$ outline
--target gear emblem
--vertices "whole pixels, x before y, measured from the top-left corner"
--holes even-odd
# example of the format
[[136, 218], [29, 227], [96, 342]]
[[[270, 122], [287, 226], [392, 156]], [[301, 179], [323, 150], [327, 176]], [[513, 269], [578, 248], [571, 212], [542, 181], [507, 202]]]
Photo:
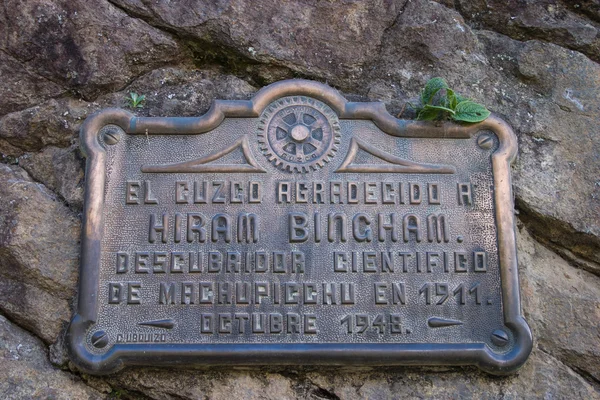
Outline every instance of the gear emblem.
[[337, 115], [329, 106], [317, 100], [302, 96], [280, 98], [269, 105], [261, 115], [258, 130], [258, 140], [263, 153], [276, 167], [289, 172], [307, 172], [321, 167], [332, 159], [336, 152], [340, 141], [340, 127]]

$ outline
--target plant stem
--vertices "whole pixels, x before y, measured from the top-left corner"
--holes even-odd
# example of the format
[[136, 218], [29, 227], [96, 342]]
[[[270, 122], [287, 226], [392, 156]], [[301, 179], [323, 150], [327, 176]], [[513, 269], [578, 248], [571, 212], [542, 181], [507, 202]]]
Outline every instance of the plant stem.
[[451, 109], [441, 106], [425, 105], [425, 108], [430, 108], [445, 111], [451, 113], [453, 116], [455, 113], [455, 111]]

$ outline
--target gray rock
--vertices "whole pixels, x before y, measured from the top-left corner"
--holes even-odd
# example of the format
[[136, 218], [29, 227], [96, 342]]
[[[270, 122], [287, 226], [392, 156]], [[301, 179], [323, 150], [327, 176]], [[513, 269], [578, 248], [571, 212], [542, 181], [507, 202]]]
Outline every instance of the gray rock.
[[595, 21], [600, 22], [600, 3], [595, 0], [584, 0], [575, 2], [571, 2], [567, 0], [562, 3], [571, 10], [577, 13], [585, 16]]
[[26, 153], [18, 159], [19, 165], [27, 171], [35, 180], [43, 183], [47, 188], [60, 195], [69, 205], [78, 210], [83, 209], [84, 179], [85, 161], [81, 155], [78, 143], [68, 148], [59, 148], [51, 146], [45, 147], [40, 153]]
[[514, 1], [492, 0], [480, 1], [460, 0], [454, 3], [456, 7], [472, 26], [496, 31], [507, 35], [515, 39], [522, 40], [540, 39], [582, 52], [596, 61], [600, 61], [600, 38], [598, 34], [600, 30], [599, 7], [598, 2], [593, 1], [575, 2], [569, 0], [549, 1]]
[[[131, 84], [126, 90], [99, 98], [100, 102], [114, 106], [125, 108], [137, 115], [146, 116], [197, 116], [205, 113], [215, 99], [249, 99], [257, 89], [246, 82], [232, 75], [223, 74], [216, 71], [184, 68], [159, 68], [141, 77]], [[146, 99], [140, 108], [132, 109], [128, 103], [127, 98], [131, 92], [145, 95]]]
[[[363, 69], [380, 49], [382, 38], [386, 30], [391, 26], [406, 0], [357, 2], [345, 2], [342, 8], [334, 2], [311, 1], [310, 6], [300, 1], [280, 2], [275, 6], [271, 3], [236, 1], [207, 2], [196, 0], [189, 1], [185, 7], [172, 7], [162, 2], [142, 2], [135, 0], [115, 0], [115, 2], [133, 14], [142, 16], [153, 25], [176, 32], [192, 45], [198, 58], [213, 58], [210, 53], [217, 52], [217, 61], [229, 58], [231, 62], [266, 63], [285, 67], [305, 75], [327, 80], [343, 86], [362, 75]], [[192, 14], [189, 9], [196, 10]]]
[[572, 267], [562, 258], [533, 240], [523, 228], [518, 240], [521, 291], [524, 314], [531, 327], [537, 345], [540, 350], [550, 354], [574, 370], [584, 375], [593, 377], [596, 381], [600, 381], [600, 297], [600, 279], [586, 271]]
[[70, 314], [69, 302], [74, 295], [77, 277], [79, 245], [79, 221], [66, 206], [41, 184], [33, 182], [24, 170], [17, 167], [0, 164], [0, 308], [4, 313], [32, 331], [47, 342], [54, 342], [63, 326], [68, 321]]
[[516, 57], [518, 70], [533, 91], [520, 105], [530, 116], [529, 121], [518, 125], [520, 140], [520, 153], [515, 168], [515, 192], [520, 210], [524, 211], [522, 217], [535, 235], [555, 245], [567, 248], [576, 255], [600, 263], [600, 184], [600, 138], [596, 131], [600, 120], [600, 101], [597, 95], [600, 84], [600, 66], [578, 53], [554, 45], [534, 41], [525, 43]]
[[85, 385], [82, 381], [71, 374], [54, 368], [49, 363], [46, 356], [46, 350], [41, 342], [0, 315], [0, 357], [2, 364], [0, 371], [0, 397], [4, 399], [63, 399], [67, 400], [74, 399], [98, 399], [105, 398], [100, 393]]
[[46, 99], [64, 93], [64, 88], [48, 79], [38, 75], [34, 72], [26, 68], [16, 59], [3, 51], [0, 51], [0, 93], [4, 93], [0, 98], [0, 116], [15, 111], [25, 108], [37, 103], [42, 99]]
[[121, 89], [135, 77], [159, 66], [179, 59], [183, 54], [177, 43], [168, 34], [151, 27], [139, 19], [132, 18], [116, 7], [105, 1], [86, 2], [81, 0], [23, 1], [16, 0], [6, 4], [5, 10], [0, 16], [0, 53], [8, 54], [19, 67], [2, 69], [5, 74], [4, 81], [21, 76], [24, 70], [39, 77], [30, 84], [52, 82], [55, 86], [28, 96], [21, 95], [12, 100], [10, 96], [4, 96], [0, 108], [0, 116], [25, 104], [34, 105], [57, 93], [57, 89], [79, 91], [85, 98], [93, 98], [102, 92]]
[[0, 274], [4, 276], [37, 286], [64, 299], [70, 299], [73, 295], [76, 282], [79, 253], [79, 221], [55, 196], [42, 185], [32, 181], [22, 169], [12, 166], [0, 165], [0, 249]]
[[359, 399], [402, 399], [406, 398], [417, 399], [429, 398], [504, 399], [576, 398], [599, 399], [600, 395], [592, 386], [560, 362], [540, 351], [534, 351], [526, 365], [515, 375], [504, 378], [492, 378], [475, 370], [439, 369], [434, 370], [422, 369], [394, 369], [384, 368], [375, 371], [361, 372], [345, 369], [333, 371], [308, 373], [307, 379], [330, 396], [324, 398], [338, 398], [342, 400]]
[[46, 343], [52, 343], [57, 340], [63, 329], [67, 324], [71, 316], [71, 310], [68, 301], [50, 293], [33, 285], [24, 283], [19, 280], [9, 279], [5, 277], [0, 277], [0, 311], [11, 318], [21, 326], [34, 333]]
[[[78, 145], [78, 131], [86, 117], [102, 108], [113, 107], [125, 108], [139, 115], [146, 116], [197, 116], [207, 111], [213, 100], [218, 98], [235, 99], [248, 99], [257, 89], [237, 77], [208, 70], [201, 70], [186, 68], [160, 68], [141, 76], [124, 90], [100, 96], [95, 102], [89, 102], [68, 98], [52, 99], [30, 108], [8, 114], [0, 118], [0, 152], [6, 156], [21, 157], [18, 161], [26, 170], [53, 190], [57, 191], [66, 199], [73, 197], [78, 199], [77, 186], [80, 182], [75, 182], [74, 187], [58, 175], [71, 179], [75, 170], [75, 164], [79, 163], [79, 156], [75, 149]], [[127, 99], [132, 91], [147, 96], [140, 108], [132, 109]], [[56, 167], [52, 177], [49, 172], [43, 170], [48, 169], [50, 163], [62, 164]], [[62, 150], [47, 147], [70, 148]], [[40, 151], [40, 155], [33, 154]], [[33, 164], [40, 164], [37, 168]]]
[[0, 153], [17, 157], [27, 152], [37, 152], [47, 146], [68, 147], [76, 142], [79, 128], [88, 115], [99, 109], [100, 105], [95, 103], [88, 103], [83, 101], [66, 98], [57, 100], [52, 99], [36, 106], [12, 113], [6, 115], [0, 119]]
[[[365, 73], [363, 79], [367, 80], [375, 74], [378, 78], [393, 81], [406, 92], [418, 94], [424, 82], [430, 78], [432, 73], [438, 73], [456, 86], [456, 84], [468, 85], [482, 78], [486, 75], [482, 68], [485, 64], [485, 58], [482, 53], [483, 48], [472, 30], [468, 27], [460, 14], [432, 1], [412, 1], [407, 3], [403, 11], [398, 17], [395, 24], [387, 31], [383, 39], [381, 52], [372, 70]], [[458, 79], [461, 72], [463, 72], [462, 79]], [[468, 71], [468, 75], [463, 74]]]
[[256, 371], [240, 369], [226, 369], [194, 371], [155, 369], [129, 369], [106, 379], [112, 386], [135, 392], [142, 392], [155, 399], [196, 399], [229, 400], [233, 398], [240, 399], [288, 399], [301, 398], [294, 389], [295, 381], [278, 373]]

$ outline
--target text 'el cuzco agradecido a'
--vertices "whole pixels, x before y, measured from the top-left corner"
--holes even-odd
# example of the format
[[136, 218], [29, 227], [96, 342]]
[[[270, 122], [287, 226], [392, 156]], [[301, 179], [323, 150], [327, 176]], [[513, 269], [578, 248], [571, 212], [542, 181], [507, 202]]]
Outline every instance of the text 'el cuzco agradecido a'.
[[[275, 204], [342, 204], [353, 205], [357, 204], [382, 205], [418, 205], [422, 204], [439, 205], [452, 199], [442, 199], [442, 184], [438, 182], [369, 181], [309, 181], [300, 180], [273, 182], [272, 192]], [[127, 180], [125, 190], [125, 203], [129, 205], [152, 204], [162, 204], [166, 202], [173, 204], [258, 204], [263, 202], [266, 183], [259, 181], [242, 182], [225, 180], [201, 181], [178, 180], [173, 182], [174, 195], [164, 199], [159, 199], [154, 191], [152, 181]], [[461, 205], [471, 205], [473, 200], [472, 185], [468, 182], [457, 182], [455, 187], [443, 190], [448, 194], [455, 191], [456, 196], [451, 196]]]

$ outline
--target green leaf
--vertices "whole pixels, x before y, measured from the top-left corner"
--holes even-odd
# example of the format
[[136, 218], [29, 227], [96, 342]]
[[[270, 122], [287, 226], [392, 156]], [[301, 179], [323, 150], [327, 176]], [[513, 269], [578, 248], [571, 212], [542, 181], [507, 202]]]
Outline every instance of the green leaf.
[[457, 103], [460, 103], [466, 101], [470, 101], [470, 99], [461, 95], [457, 93], [455, 93], [456, 97]]
[[424, 108], [419, 111], [417, 115], [417, 120], [428, 121], [434, 120], [438, 119], [438, 118], [441, 113], [441, 111], [435, 108], [429, 107], [428, 108]]
[[458, 104], [457, 96], [453, 90], [448, 88], [446, 91], [445, 107], [447, 107], [453, 110], [455, 109], [457, 104]]
[[144, 101], [145, 99], [145, 95], [142, 95], [138, 96], [138, 102]]
[[131, 100], [132, 98], [133, 103], [136, 103], [137, 102], [138, 94], [133, 92], [130, 93]]
[[486, 119], [491, 113], [491, 112], [482, 105], [469, 100], [458, 103], [455, 109], [455, 114], [451, 117], [456, 121], [461, 121], [474, 123], [475, 122], [480, 122]]
[[426, 85], [421, 94], [421, 100], [424, 105], [430, 104], [434, 97], [440, 90], [444, 89], [448, 89], [448, 85], [444, 79], [439, 77], [437, 77], [429, 80]]
[[452, 114], [452, 116], [455, 112], [455, 111], [449, 108], [443, 106], [439, 106], [429, 105], [429, 104], [424, 106], [424, 109], [434, 109], [440, 111], [448, 112]]

